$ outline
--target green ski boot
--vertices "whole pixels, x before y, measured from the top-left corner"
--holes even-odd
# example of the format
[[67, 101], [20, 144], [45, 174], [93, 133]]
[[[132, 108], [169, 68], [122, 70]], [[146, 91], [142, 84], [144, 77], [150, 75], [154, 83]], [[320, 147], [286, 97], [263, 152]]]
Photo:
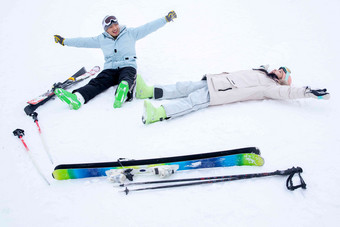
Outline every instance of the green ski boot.
[[156, 122], [161, 121], [167, 118], [165, 110], [163, 106], [161, 106], [157, 108], [152, 105], [149, 101], [145, 100], [144, 103], [144, 113], [142, 119], [143, 123], [146, 124], [150, 124]]
[[154, 94], [154, 88], [155, 87], [146, 85], [146, 84], [143, 79], [140, 75], [137, 75], [136, 84], [136, 93], [135, 95], [137, 99], [141, 99], [152, 98]]
[[77, 110], [81, 107], [82, 104], [81, 103], [78, 99], [76, 95], [65, 90], [60, 88], [56, 88], [54, 92], [57, 97], [64, 102], [68, 104], [70, 109]]
[[114, 104], [114, 108], [120, 108], [125, 101], [127, 97], [127, 94], [129, 90], [129, 86], [127, 81], [121, 81], [121, 82], [118, 87], [116, 92]]

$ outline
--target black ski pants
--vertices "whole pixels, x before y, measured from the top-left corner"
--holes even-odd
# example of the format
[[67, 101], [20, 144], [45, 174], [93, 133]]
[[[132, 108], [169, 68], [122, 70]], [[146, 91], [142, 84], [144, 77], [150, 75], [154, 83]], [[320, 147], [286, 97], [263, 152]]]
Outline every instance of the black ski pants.
[[125, 68], [111, 69], [106, 69], [99, 73], [96, 78], [90, 80], [88, 84], [80, 88], [73, 91], [73, 92], [79, 92], [84, 98], [86, 103], [93, 98], [104, 91], [113, 86], [120, 84], [120, 82], [124, 80], [128, 82], [129, 86], [129, 91], [127, 97], [127, 102], [133, 98], [133, 90], [135, 86], [136, 74], [136, 69], [132, 67], [123, 67]]

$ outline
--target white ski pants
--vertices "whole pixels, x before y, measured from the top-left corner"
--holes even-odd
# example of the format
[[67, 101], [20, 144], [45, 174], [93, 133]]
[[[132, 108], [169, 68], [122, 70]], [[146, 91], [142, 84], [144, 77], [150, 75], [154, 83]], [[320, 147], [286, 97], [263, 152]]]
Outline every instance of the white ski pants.
[[174, 101], [170, 101], [162, 105], [164, 107], [167, 117], [171, 118], [181, 116], [189, 113], [195, 111], [205, 108], [209, 106], [210, 98], [206, 79], [201, 81], [193, 82], [192, 81], [184, 82], [178, 82], [175, 84], [171, 85], [155, 86], [155, 88], [159, 88], [163, 90], [163, 95], [162, 100], [175, 99], [179, 99]]

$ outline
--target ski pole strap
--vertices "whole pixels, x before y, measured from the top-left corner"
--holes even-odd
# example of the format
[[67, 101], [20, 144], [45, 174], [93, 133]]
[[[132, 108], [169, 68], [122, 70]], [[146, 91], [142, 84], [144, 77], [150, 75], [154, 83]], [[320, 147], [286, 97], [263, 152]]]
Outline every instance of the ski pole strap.
[[292, 179], [295, 174], [296, 173], [292, 173], [291, 176], [290, 174], [286, 182], [286, 185], [287, 189], [293, 191], [298, 188], [306, 189], [306, 184], [302, 177], [301, 176], [300, 172], [298, 173], [297, 173], [300, 179], [301, 184], [297, 185], [295, 185], [294, 186], [293, 181]]
[[[287, 189], [293, 191], [298, 188], [306, 189], [306, 184], [304, 180], [301, 175], [301, 174], [303, 171], [301, 167], [294, 167], [285, 171], [284, 170], [285, 175], [289, 175], [287, 179], [286, 184]], [[298, 185], [294, 185], [293, 180], [292, 180], [295, 174], [298, 174], [298, 176], [300, 180], [300, 184]]]

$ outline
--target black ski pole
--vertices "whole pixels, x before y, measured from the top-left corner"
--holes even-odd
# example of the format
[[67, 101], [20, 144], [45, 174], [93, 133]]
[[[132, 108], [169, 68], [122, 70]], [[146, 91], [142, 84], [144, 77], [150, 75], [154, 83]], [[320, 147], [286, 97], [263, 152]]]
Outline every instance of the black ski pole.
[[[198, 185], [204, 184], [224, 182], [237, 180], [254, 178], [271, 176], [278, 175], [285, 176], [289, 175], [286, 185], [288, 190], [294, 190], [301, 187], [301, 188], [306, 189], [306, 185], [300, 174], [303, 170], [299, 167], [295, 167], [285, 170], [278, 170], [274, 172], [260, 173], [250, 174], [234, 175], [226, 176], [204, 177], [197, 178], [179, 179], [171, 180], [157, 181], [141, 182], [131, 183], [127, 185], [148, 184], [157, 184], [177, 182], [182, 182], [189, 181], [189, 183], [185, 183], [166, 185], [162, 186], [148, 187], [133, 189], [130, 190], [126, 187], [124, 191], [127, 195], [131, 191], [137, 191], [148, 190], [180, 187]], [[293, 176], [297, 173], [300, 179], [301, 183], [300, 185], [294, 186], [292, 180]], [[125, 186], [124, 184], [120, 186]]]
[[33, 112], [30, 116], [32, 117], [38, 129], [39, 135], [45, 151], [49, 158], [49, 159], [53, 165], [53, 160], [51, 155], [49, 151], [49, 149], [46, 143], [46, 141], [42, 133], [41, 128], [38, 122], [38, 114], [37, 112]]
[[134, 182], [122, 184], [119, 185], [120, 187], [131, 186], [139, 185], [154, 184], [174, 183], [181, 182], [199, 181], [212, 180], [224, 179], [229, 178], [233, 178], [230, 176], [215, 176], [211, 177], [204, 177], [194, 178], [176, 179], [168, 180], [154, 181], [136, 182]]
[[48, 181], [42, 173], [42, 172], [37, 164], [33, 158], [30, 153], [30, 151], [28, 147], [23, 138], [24, 134], [24, 130], [22, 129], [17, 129], [13, 131], [14, 136], [16, 136], [20, 139], [24, 146], [31, 161], [39, 174], [48, 185], [50, 185], [49, 181]]

